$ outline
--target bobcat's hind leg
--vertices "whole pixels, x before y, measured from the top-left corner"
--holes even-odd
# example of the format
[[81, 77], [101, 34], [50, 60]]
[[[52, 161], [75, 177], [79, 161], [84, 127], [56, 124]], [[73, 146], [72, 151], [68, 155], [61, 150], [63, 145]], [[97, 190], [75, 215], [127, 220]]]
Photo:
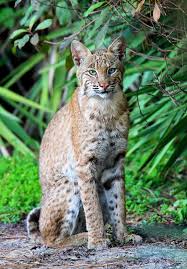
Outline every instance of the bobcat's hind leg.
[[116, 239], [119, 241], [123, 241], [127, 233], [125, 219], [126, 221], [125, 210], [125, 198], [123, 177], [121, 177], [113, 179], [111, 183], [105, 183], [105, 193], [107, 201], [109, 214], [110, 215], [109, 222], [112, 226], [113, 228], [113, 233], [114, 239]]
[[109, 169], [105, 170], [102, 176], [101, 181], [102, 181], [106, 199], [109, 216], [109, 222], [112, 226], [113, 230], [113, 237], [119, 241], [123, 241], [124, 237], [125, 237], [127, 232], [126, 227], [126, 222], [125, 201], [125, 190], [123, 172], [123, 164], [124, 156], [120, 154], [118, 155], [114, 167]]
[[[81, 202], [78, 187], [73, 186], [73, 183], [68, 182], [65, 187], [59, 186], [43, 197], [39, 223], [39, 227], [44, 244], [51, 246], [63, 246], [63, 244], [70, 245], [68, 244], [74, 241], [70, 239], [67, 243], [67, 239], [78, 231], [81, 231], [81, 227], [78, 227], [79, 215], [81, 211]], [[75, 242], [76, 246], [79, 242]]]

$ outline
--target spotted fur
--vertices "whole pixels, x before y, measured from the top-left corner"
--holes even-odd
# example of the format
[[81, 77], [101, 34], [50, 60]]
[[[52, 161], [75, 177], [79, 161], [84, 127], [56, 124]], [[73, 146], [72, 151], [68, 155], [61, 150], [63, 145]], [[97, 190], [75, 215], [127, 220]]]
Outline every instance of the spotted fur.
[[[40, 180], [42, 188], [42, 197], [39, 221], [39, 231], [44, 244], [51, 246], [78, 245], [88, 241], [88, 248], [96, 248], [106, 246], [104, 223], [110, 223], [113, 228], [113, 236], [119, 240], [123, 240], [126, 233], [125, 226], [125, 216], [124, 165], [124, 159], [126, 151], [129, 125], [127, 102], [121, 86], [123, 70], [122, 58], [124, 51], [124, 41], [118, 38], [106, 49], [96, 51], [92, 53], [81, 43], [73, 40], [71, 49], [74, 61], [77, 66], [77, 74], [79, 85], [75, 92], [71, 101], [65, 106], [59, 110], [49, 124], [42, 140], [40, 152]], [[32, 230], [28, 226], [28, 233], [32, 238]], [[27, 223], [32, 219], [32, 211]]]

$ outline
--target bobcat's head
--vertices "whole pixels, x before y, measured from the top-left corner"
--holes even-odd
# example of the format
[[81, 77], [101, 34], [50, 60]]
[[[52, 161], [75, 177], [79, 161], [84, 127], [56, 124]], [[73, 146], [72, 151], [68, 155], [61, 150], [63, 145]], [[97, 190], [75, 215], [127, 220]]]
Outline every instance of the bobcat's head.
[[124, 39], [118, 38], [106, 49], [101, 49], [91, 53], [89, 49], [85, 47], [82, 43], [76, 40], [72, 41], [71, 49], [74, 62], [77, 67], [77, 77], [81, 88], [83, 92], [82, 93], [88, 97], [97, 97], [106, 99], [110, 97], [122, 88], [119, 86], [121, 85], [123, 70], [122, 58], [123, 58], [125, 46]]

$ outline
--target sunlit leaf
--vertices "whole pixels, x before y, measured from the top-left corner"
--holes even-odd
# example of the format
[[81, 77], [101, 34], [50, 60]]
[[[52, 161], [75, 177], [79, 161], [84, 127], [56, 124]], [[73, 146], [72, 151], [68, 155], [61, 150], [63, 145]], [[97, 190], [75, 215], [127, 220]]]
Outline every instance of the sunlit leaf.
[[30, 42], [31, 44], [35, 46], [37, 45], [39, 41], [39, 37], [38, 33], [36, 33], [31, 37]]
[[38, 30], [43, 30], [50, 27], [52, 24], [52, 19], [47, 19], [45, 20], [38, 25], [35, 30], [37, 31]]
[[28, 31], [25, 29], [19, 29], [15, 31], [10, 35], [10, 39], [13, 39], [23, 33], [26, 33]]
[[66, 1], [63, 1], [62, 5], [56, 7], [56, 15], [60, 24], [60, 25], [64, 25], [70, 22], [71, 20], [71, 13], [69, 9], [68, 8], [68, 3], [67, 5]]
[[106, 1], [100, 1], [102, 2], [98, 2], [96, 3], [91, 5], [88, 9], [88, 10], [84, 12], [84, 17], [86, 17], [92, 13], [93, 11], [102, 6], [105, 2]]
[[29, 34], [24, 35], [21, 39], [19, 39], [15, 40], [14, 42], [14, 46], [19, 48], [20, 49], [25, 46], [25, 44], [29, 41], [30, 37]]
[[35, 13], [30, 19], [29, 23], [29, 27], [30, 31], [32, 30], [33, 26], [36, 22], [38, 19], [38, 17]]

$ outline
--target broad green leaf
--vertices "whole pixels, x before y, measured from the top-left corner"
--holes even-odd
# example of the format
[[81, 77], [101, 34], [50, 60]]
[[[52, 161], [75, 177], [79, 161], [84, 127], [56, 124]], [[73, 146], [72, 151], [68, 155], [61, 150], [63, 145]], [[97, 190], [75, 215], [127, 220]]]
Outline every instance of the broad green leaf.
[[23, 33], [29, 32], [25, 29], [19, 29], [15, 31], [10, 35], [10, 39], [13, 39]]
[[24, 45], [25, 47], [25, 45], [29, 40], [30, 36], [29, 38], [29, 34], [24, 35], [21, 39], [19, 39], [15, 40], [14, 42], [14, 46], [19, 48], [20, 50]]
[[50, 27], [52, 23], [52, 19], [47, 19], [45, 20], [38, 25], [35, 30], [35, 31], [40, 30], [42, 30]]
[[62, 6], [60, 6], [56, 7], [56, 15], [60, 24], [60, 25], [64, 25], [69, 23], [70, 21], [71, 23], [71, 13], [69, 9], [68, 8], [68, 4], [64, 1], [63, 0]]
[[33, 26], [36, 22], [38, 18], [37, 14], [35, 14], [30, 18], [29, 25], [29, 29], [32, 30]]
[[105, 2], [106, 1], [100, 1], [102, 2], [98, 2], [94, 4], [93, 4], [89, 7], [87, 11], [85, 11], [83, 16], [86, 17], [92, 13], [93, 11], [102, 6]]
[[36, 33], [31, 37], [30, 42], [31, 44], [35, 46], [37, 45], [39, 41], [39, 37], [38, 33]]
[[20, 24], [21, 26], [25, 25], [26, 27], [28, 20], [29, 22], [30, 15], [32, 14], [33, 10], [32, 6], [29, 6], [25, 13], [25, 16], [21, 19]]

